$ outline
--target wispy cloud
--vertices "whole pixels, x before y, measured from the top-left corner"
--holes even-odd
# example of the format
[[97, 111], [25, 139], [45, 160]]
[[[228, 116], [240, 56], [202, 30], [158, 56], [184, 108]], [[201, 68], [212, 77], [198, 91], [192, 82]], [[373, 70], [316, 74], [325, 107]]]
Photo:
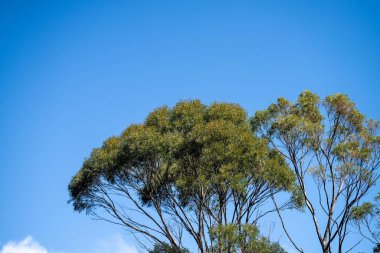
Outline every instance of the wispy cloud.
[[11, 241], [4, 245], [0, 252], [1, 253], [48, 253], [48, 251], [36, 241], [34, 241], [32, 237], [28, 236], [23, 240], [19, 242], [15, 242]]
[[[120, 235], [115, 235], [115, 236], [102, 240], [98, 241], [93, 248], [90, 249], [86, 252], [93, 253], [138, 253], [137, 249], [133, 246], [129, 245], [128, 243], [124, 241], [123, 237]], [[4, 245], [0, 251], [0, 253], [57, 253], [54, 251], [48, 250], [30, 236], [28, 236], [23, 240], [19, 242], [10, 241]], [[65, 253], [70, 253], [69, 251]]]

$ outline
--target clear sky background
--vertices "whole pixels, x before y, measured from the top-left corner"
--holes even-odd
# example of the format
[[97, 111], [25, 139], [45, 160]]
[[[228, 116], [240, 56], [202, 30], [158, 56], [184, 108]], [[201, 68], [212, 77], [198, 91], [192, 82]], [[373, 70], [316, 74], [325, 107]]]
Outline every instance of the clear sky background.
[[[119, 133], [130, 124], [141, 122], [152, 109], [165, 104], [172, 105], [180, 99], [200, 98], [204, 103], [219, 101], [240, 103], [251, 115], [258, 109], [263, 109], [280, 96], [294, 100], [301, 91], [307, 89], [317, 93], [322, 97], [337, 92], [348, 94], [363, 113], [372, 118], [380, 119], [380, 1], [143, 1], [57, 1], [53, 0], [39, 1], [0, 0], [0, 247], [23, 247], [8, 244], [12, 241], [32, 245], [31, 236], [50, 252], [85, 253], [126, 252], [129, 245], [133, 245], [133, 239], [119, 227], [94, 220], [83, 214], [74, 213], [68, 199], [67, 185], [91, 150], [108, 137]], [[312, 232], [304, 230], [307, 218], [294, 215], [289, 217], [291, 230], [307, 253], [321, 252]], [[368, 253], [372, 246], [364, 242], [359, 249]], [[289, 244], [283, 236], [280, 241], [286, 248]]]

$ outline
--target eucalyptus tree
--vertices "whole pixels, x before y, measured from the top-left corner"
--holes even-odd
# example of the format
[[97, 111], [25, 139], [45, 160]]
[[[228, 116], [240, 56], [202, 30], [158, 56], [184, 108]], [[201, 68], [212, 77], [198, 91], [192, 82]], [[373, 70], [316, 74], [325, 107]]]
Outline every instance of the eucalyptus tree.
[[[378, 178], [378, 171], [380, 160], [380, 137], [377, 135], [379, 124], [360, 113], [353, 102], [345, 95], [339, 94], [328, 96], [322, 101], [316, 94], [306, 91], [299, 95], [298, 100], [294, 103], [280, 97], [277, 102], [271, 105], [265, 110], [256, 112], [255, 116], [250, 120], [255, 133], [259, 136], [267, 139], [271, 147], [281, 154], [286, 160], [295, 173], [298, 186], [306, 209], [310, 214], [316, 236], [324, 253], [331, 252], [343, 252], [343, 249], [349, 250], [352, 245], [348, 246], [345, 242], [348, 233], [351, 209], [359, 205]], [[295, 244], [288, 232], [280, 211], [279, 215], [286, 233], [300, 252], [303, 252], [301, 248]]]
[[[79, 212], [83, 211], [92, 216], [123, 226], [140, 240], [144, 238], [159, 249], [165, 246], [180, 250], [185, 247], [184, 242], [192, 239], [200, 252], [252, 252], [251, 247], [253, 242], [265, 244], [257, 231], [258, 220], [272, 210], [264, 208], [264, 203], [274, 194], [280, 191], [292, 191], [295, 184], [295, 175], [286, 164], [284, 159], [276, 150], [269, 148], [267, 141], [254, 136], [246, 113], [238, 104], [218, 103], [207, 106], [196, 100], [178, 102], [173, 108], [163, 106], [150, 113], [142, 124], [135, 124], [130, 126], [118, 136], [108, 138], [100, 148], [95, 148], [69, 184], [69, 190], [74, 209]], [[279, 253], [279, 245], [266, 242], [268, 247]], [[231, 228], [235, 235], [230, 236]]]

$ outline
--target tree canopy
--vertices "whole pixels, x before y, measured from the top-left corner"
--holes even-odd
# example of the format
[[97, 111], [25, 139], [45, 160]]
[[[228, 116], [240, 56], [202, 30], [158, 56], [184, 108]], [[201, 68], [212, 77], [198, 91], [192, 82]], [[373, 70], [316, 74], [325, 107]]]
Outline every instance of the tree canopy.
[[[358, 111], [355, 105], [346, 95], [340, 94], [328, 96], [321, 101], [317, 95], [307, 90], [299, 95], [298, 100], [294, 103], [280, 97], [277, 102], [271, 105], [265, 110], [256, 112], [255, 116], [251, 119], [251, 124], [257, 136], [267, 139], [271, 147], [284, 157], [295, 173], [302, 195], [303, 202], [311, 216], [316, 234], [321, 246], [322, 252], [343, 252], [345, 246], [347, 251], [352, 245], [346, 246], [345, 241], [348, 234], [348, 227], [352, 208], [359, 205], [368, 192], [374, 185], [379, 176], [377, 172], [380, 164], [380, 138], [378, 134], [379, 123], [366, 117]], [[323, 216], [322, 222], [317, 220]], [[301, 248], [296, 246], [298, 250], [302, 252]]]
[[[377, 207], [365, 199], [379, 177], [380, 151], [379, 123], [364, 116], [347, 96], [342, 94], [331, 95], [321, 100], [316, 94], [305, 90], [294, 103], [282, 98], [264, 110], [256, 112], [251, 119], [238, 104], [224, 103], [203, 104], [198, 100], [179, 101], [174, 107], [163, 106], [156, 109], [148, 115], [143, 123], [130, 125], [119, 135], [108, 138], [100, 148], [95, 148], [69, 184], [70, 199], [75, 210], [123, 226], [137, 238], [148, 252], [187, 252], [195, 246], [200, 253], [285, 253], [278, 243], [274, 243], [260, 233], [260, 221], [267, 213], [276, 212], [286, 235], [298, 252], [304, 251], [288, 230], [283, 210], [291, 208], [309, 212], [317, 240], [323, 253], [351, 251], [359, 242], [347, 241], [352, 224], [356, 224], [360, 230], [378, 211]], [[377, 232], [365, 237], [377, 243]]]
[[[135, 124], [130, 126], [118, 136], [109, 137], [101, 147], [94, 149], [70, 183], [69, 190], [74, 209], [123, 226], [139, 238], [144, 237], [153, 244], [168, 245], [176, 249], [184, 249], [183, 237], [192, 238], [200, 252], [252, 252], [250, 242], [255, 241], [268, 248], [270, 252], [282, 252], [277, 244], [272, 244], [258, 234], [257, 221], [271, 210], [263, 210], [263, 204], [274, 194], [281, 191], [293, 192], [296, 178], [281, 155], [275, 149], [269, 148], [267, 140], [259, 138], [253, 135], [247, 114], [238, 104], [214, 103], [208, 107], [197, 100], [178, 102], [172, 109], [166, 106], [158, 108], [149, 114], [143, 124]], [[229, 234], [232, 230], [237, 234], [238, 238]]]

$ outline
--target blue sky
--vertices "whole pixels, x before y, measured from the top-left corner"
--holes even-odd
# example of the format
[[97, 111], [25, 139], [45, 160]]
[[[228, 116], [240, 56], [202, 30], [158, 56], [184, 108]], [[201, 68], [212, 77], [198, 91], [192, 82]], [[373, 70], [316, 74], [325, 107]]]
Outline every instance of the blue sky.
[[[2, 0], [0, 6], [0, 248], [11, 241], [33, 244], [29, 235], [51, 252], [79, 253], [84, 252], [98, 252], [98, 245], [119, 240], [121, 244], [132, 245], [134, 240], [119, 227], [94, 220], [83, 214], [74, 213], [68, 202], [67, 185], [91, 150], [108, 137], [119, 133], [130, 124], [141, 122], [152, 109], [164, 104], [172, 105], [180, 99], [200, 98], [204, 103], [223, 101], [240, 103], [251, 115], [256, 110], [264, 108], [280, 96], [293, 99], [305, 89], [318, 93], [321, 97], [338, 92], [348, 94], [363, 113], [372, 118], [380, 119], [380, 1], [118, 1], [37, 1]], [[320, 252], [311, 232], [303, 231], [304, 220], [297, 215], [288, 217], [292, 228], [306, 252]], [[367, 252], [371, 246], [364, 242], [360, 249]], [[281, 242], [287, 244], [283, 235]]]

